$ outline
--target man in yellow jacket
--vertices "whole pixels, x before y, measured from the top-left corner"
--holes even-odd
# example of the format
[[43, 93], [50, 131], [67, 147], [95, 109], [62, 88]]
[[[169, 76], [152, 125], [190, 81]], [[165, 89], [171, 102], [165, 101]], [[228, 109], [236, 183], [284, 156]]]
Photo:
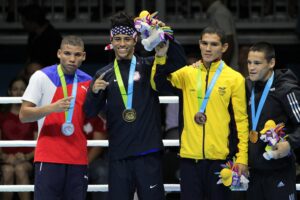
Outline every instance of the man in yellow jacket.
[[225, 40], [225, 35], [223, 31], [213, 27], [208, 27], [203, 30], [199, 42], [202, 58], [197, 64], [197, 67], [185, 66], [170, 74], [170, 67], [169, 58], [163, 57], [157, 63], [156, 75], [155, 76], [156, 86], [158, 90], [164, 90], [168, 84], [167, 80], [175, 87], [181, 89], [183, 94], [183, 130], [181, 135], [180, 152], [181, 200], [201, 200], [205, 198], [212, 200], [224, 200], [230, 199], [230, 190], [222, 184], [218, 185], [216, 184], [219, 178], [215, 173], [222, 169], [221, 164], [226, 163], [229, 153], [229, 144], [230, 124], [231, 116], [228, 108], [232, 106], [233, 114], [237, 135], [239, 141], [237, 145], [238, 150], [235, 156], [239, 174], [246, 173], [248, 160], [247, 150], [248, 148], [248, 118], [246, 109], [245, 80], [242, 75], [228, 66], [222, 59], [222, 55], [228, 49], [228, 44]]

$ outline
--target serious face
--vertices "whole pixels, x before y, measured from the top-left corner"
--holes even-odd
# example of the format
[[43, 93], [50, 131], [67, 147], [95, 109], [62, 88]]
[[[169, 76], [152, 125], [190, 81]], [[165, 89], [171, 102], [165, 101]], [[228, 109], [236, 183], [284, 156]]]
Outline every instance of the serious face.
[[250, 51], [248, 54], [248, 60], [247, 58], [248, 67], [249, 77], [251, 81], [265, 81], [269, 79], [269, 78], [272, 74], [273, 68], [275, 65], [275, 60], [274, 58], [269, 61], [267, 60], [264, 52], [256, 51]]
[[204, 62], [205, 66], [210, 66], [211, 63], [216, 60], [222, 58], [222, 54], [227, 50], [228, 46], [228, 44], [226, 43], [222, 44], [219, 36], [216, 34], [205, 33], [200, 40], [199, 43], [200, 48], [203, 62]]
[[136, 44], [136, 39], [128, 35], [122, 34], [118, 34], [114, 36], [113, 37], [111, 43], [112, 43], [116, 58], [119, 60], [122, 59], [131, 59], [133, 55], [134, 51], [134, 48]]
[[23, 94], [26, 88], [26, 83], [25, 85], [24, 81], [20, 80], [15, 81], [12, 85], [11, 89], [9, 91], [10, 96], [14, 97], [23, 96]]
[[86, 54], [84, 51], [83, 47], [77, 46], [75, 46], [67, 44], [68, 45], [63, 45], [58, 51], [57, 55], [60, 60], [61, 67], [64, 74], [74, 74], [76, 70], [80, 67], [82, 63], [85, 59], [86, 58]]

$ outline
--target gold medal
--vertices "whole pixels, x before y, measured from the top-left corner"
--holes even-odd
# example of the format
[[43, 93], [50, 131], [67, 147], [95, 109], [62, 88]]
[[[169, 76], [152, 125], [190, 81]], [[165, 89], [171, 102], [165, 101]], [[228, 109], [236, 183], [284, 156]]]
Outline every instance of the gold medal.
[[123, 120], [127, 122], [134, 122], [136, 119], [136, 111], [133, 109], [125, 109], [122, 114]]
[[252, 129], [249, 133], [249, 138], [250, 142], [255, 143], [258, 141], [258, 132], [253, 130]]
[[203, 113], [199, 112], [198, 111], [194, 117], [195, 122], [200, 125], [202, 125], [206, 123], [207, 119], [206, 115]]

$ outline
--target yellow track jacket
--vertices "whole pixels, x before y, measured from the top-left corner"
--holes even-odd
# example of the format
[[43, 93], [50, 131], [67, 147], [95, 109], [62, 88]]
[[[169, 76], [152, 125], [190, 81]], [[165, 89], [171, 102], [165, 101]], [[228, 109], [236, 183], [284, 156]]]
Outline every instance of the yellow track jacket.
[[[199, 68], [195, 68], [191, 66], [186, 66], [172, 73], [168, 78], [172, 85], [182, 90], [183, 94], [183, 106], [184, 126], [181, 138], [180, 156], [183, 158], [216, 160], [225, 160], [229, 152], [228, 146], [229, 142], [228, 138], [230, 130], [229, 129], [230, 116], [228, 111], [228, 107], [231, 99], [235, 118], [239, 141], [238, 146], [238, 152], [236, 155], [236, 163], [247, 164], [248, 162], [248, 156], [247, 152], [248, 148], [248, 118], [246, 110], [245, 80], [242, 75], [229, 67], [224, 63], [223, 69], [210, 95], [205, 112], [207, 119], [206, 123], [203, 125], [198, 125], [194, 120], [195, 114], [199, 111], [199, 107], [197, 97], [197, 90], [198, 72]], [[204, 98], [206, 90], [214, 75], [219, 65], [220, 61], [211, 64], [210, 70], [207, 70], [202, 63], [200, 66], [202, 81], [201, 85], [202, 89], [202, 98]]]

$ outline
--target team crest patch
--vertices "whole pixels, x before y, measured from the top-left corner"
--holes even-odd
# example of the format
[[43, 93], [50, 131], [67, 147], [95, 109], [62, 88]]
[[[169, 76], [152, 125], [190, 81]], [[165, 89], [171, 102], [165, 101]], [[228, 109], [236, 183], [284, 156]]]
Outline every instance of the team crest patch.
[[219, 94], [222, 96], [226, 94], [226, 87], [219, 87], [218, 90]]
[[133, 80], [135, 81], [139, 81], [141, 77], [140, 73], [139, 73], [137, 70], [134, 74]]

